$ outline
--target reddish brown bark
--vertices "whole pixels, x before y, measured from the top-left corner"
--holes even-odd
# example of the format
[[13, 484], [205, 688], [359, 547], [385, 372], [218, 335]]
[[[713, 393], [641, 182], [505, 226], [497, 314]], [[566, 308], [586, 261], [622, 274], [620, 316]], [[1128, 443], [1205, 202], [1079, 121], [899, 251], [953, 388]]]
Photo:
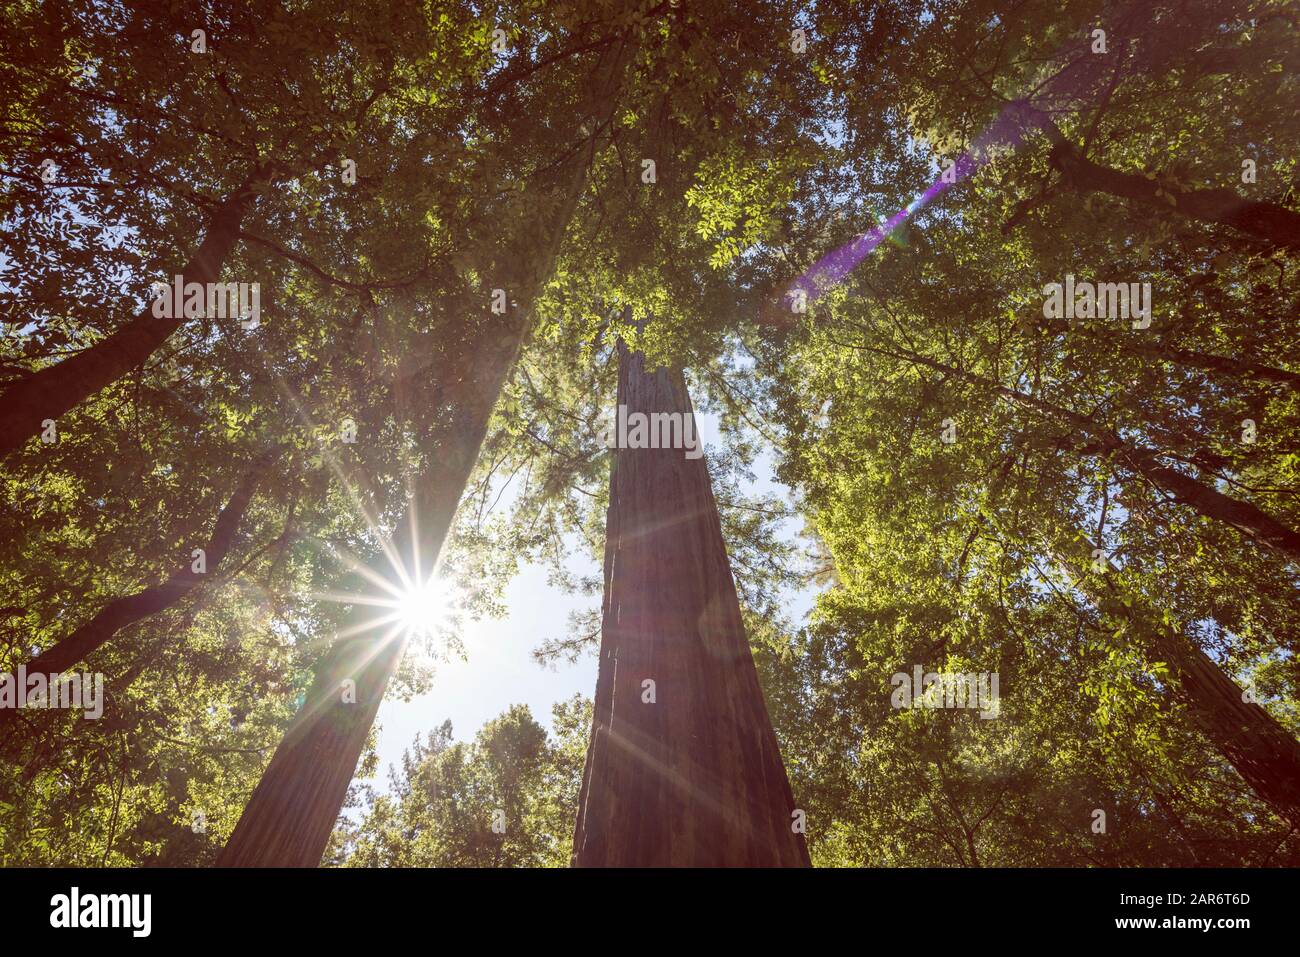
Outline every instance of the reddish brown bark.
[[[305, 702], [274, 755], [217, 862], [218, 866], [251, 867], [256, 866], [317, 867], [338, 817], [382, 699], [405, 650], [405, 636], [394, 633], [393, 625], [365, 626], [379, 615], [373, 606], [357, 605], [347, 617], [339, 638], [319, 666]], [[427, 577], [435, 563], [484, 438], [493, 406], [518, 352], [525, 326], [515, 321], [491, 342], [485, 341], [463, 368], [462, 378], [449, 389], [448, 399], [454, 410], [408, 512], [398, 524], [390, 545], [409, 575]], [[383, 554], [372, 562], [373, 571], [392, 581], [394, 572]], [[351, 587], [358, 592], [374, 591], [358, 576]], [[353, 700], [345, 700], [344, 681], [355, 682]]]
[[[683, 449], [620, 449], [616, 451], [610, 489], [605, 560], [605, 602], [593, 728], [581, 790], [573, 856], [575, 866], [807, 866], [809, 859], [803, 834], [795, 832], [795, 805], [745, 632], [704, 458], [688, 459]], [[646, 372], [642, 356], [621, 349], [618, 401], [628, 412], [693, 414], [680, 371]], [[648, 703], [645, 681], [654, 681], [654, 703]]]
[[[41, 432], [43, 420], [57, 418], [143, 363], [185, 320], [182, 315], [171, 318], [154, 317], [151, 304], [124, 326], [88, 348], [56, 364], [42, 368], [10, 385], [0, 396], [0, 457], [7, 454]], [[186, 282], [208, 283], [216, 281], [237, 238], [243, 220], [256, 201], [256, 187], [270, 181], [270, 167], [258, 167], [245, 183], [210, 212], [206, 232], [197, 250], [180, 271]]]
[[[363, 627], [374, 614], [361, 605], [347, 619], [358, 633], [342, 635], [319, 666], [307, 699], [279, 747], [217, 861], [218, 866], [314, 867], [320, 863], [386, 688], [401, 659], [405, 643], [382, 628]], [[518, 296], [511, 318], [473, 330], [465, 337], [459, 378], [444, 391], [443, 401], [451, 410], [447, 426], [440, 430], [410, 512], [398, 523], [392, 544], [399, 556], [419, 555], [425, 568], [435, 564], [483, 440], [494, 405], [527, 333], [532, 304], [553, 270], [564, 233], [585, 188], [591, 159], [618, 104], [623, 72], [634, 50], [622, 37], [601, 54], [587, 94], [591, 117], [602, 116], [585, 148], [568, 154], [546, 179], [555, 190], [555, 203], [539, 202], [539, 218], [514, 233], [499, 267], [509, 296]], [[355, 703], [345, 704], [339, 687], [344, 680], [355, 681]], [[373, 568], [382, 575], [392, 576], [387, 560], [379, 559]]]

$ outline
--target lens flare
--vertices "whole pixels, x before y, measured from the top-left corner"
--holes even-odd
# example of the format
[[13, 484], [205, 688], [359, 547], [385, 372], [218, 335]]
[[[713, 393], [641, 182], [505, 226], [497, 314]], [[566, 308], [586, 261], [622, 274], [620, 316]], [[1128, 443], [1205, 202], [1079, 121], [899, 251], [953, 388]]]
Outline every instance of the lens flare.
[[411, 637], [425, 637], [436, 633], [449, 619], [451, 612], [451, 597], [444, 583], [436, 579], [422, 586], [413, 585], [395, 600], [395, 611], [398, 623]]

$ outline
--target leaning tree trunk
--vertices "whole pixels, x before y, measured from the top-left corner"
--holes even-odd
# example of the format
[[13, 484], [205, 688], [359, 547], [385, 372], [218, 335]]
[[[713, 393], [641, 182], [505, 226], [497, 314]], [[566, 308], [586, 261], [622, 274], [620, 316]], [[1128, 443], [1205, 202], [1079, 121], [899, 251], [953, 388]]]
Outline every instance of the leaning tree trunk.
[[1293, 253], [1300, 251], [1300, 212], [1275, 203], [1246, 199], [1233, 190], [1224, 188], [1186, 189], [1175, 184], [1111, 168], [1088, 159], [1083, 149], [1069, 140], [1048, 114], [1023, 101], [1017, 104], [1021, 114], [1018, 135], [1032, 128], [1041, 128], [1052, 145], [1048, 157], [1050, 164], [1059, 171], [1065, 186], [1082, 193], [1099, 192], [1216, 225], [1229, 227]]
[[257, 488], [279, 451], [264, 454], [254, 461], [218, 515], [212, 535], [204, 547], [204, 572], [195, 573], [189, 561], [164, 582], [110, 602], [86, 623], [26, 663], [28, 671], [45, 673], [62, 672], [83, 659], [107, 642], [122, 628], [169, 608], [196, 588], [207, 583], [233, 545], [240, 525]]
[[[573, 858], [575, 866], [807, 866], [809, 856], [744, 629], [704, 458], [687, 459], [683, 448], [620, 448], [615, 452], [607, 521], [604, 613], [593, 727], [580, 795]], [[633, 413], [666, 413], [689, 418], [693, 409], [680, 371], [645, 371], [643, 357], [620, 346], [618, 404]]]
[[[1124, 624], [1152, 661], [1163, 661], [1168, 667], [1170, 691], [1209, 740], [1261, 799], [1292, 824], [1300, 828], [1300, 743], [1261, 706], [1247, 700], [1242, 688], [1190, 637], [1169, 626], [1124, 585], [1124, 572], [1107, 559], [1105, 572], [1089, 571], [1097, 551], [1084, 533], [1077, 530], [1071, 542], [1049, 541], [1049, 549], [1077, 587], [1101, 613], [1113, 622]], [[993, 507], [1011, 470], [1020, 442], [991, 479], [981, 512], [992, 528], [1000, 527]]]
[[[406, 637], [390, 625], [368, 625], [379, 616], [374, 607], [358, 604], [349, 613], [337, 640], [320, 664], [306, 700], [276, 751], [217, 862], [218, 866], [249, 867], [261, 866], [318, 867], [384, 695], [405, 650]], [[392, 539], [371, 564], [374, 572], [391, 581], [394, 575], [387, 555], [395, 555], [411, 580], [423, 582], [430, 576], [479, 452], [495, 402], [521, 345], [524, 323], [517, 322], [490, 346], [486, 344], [462, 369], [462, 380], [447, 391], [454, 410], [410, 507], [396, 527]], [[365, 580], [356, 576], [356, 588], [366, 590]]]
[[1291, 252], [1300, 251], [1300, 213], [1273, 203], [1245, 199], [1232, 190], [1220, 188], [1192, 190], [1103, 166], [1087, 159], [1080, 148], [1061, 138], [1053, 146], [1049, 159], [1071, 187], [1083, 192], [1095, 191], [1138, 202], [1217, 225], [1228, 226]]
[[[109, 602], [88, 621], [24, 664], [28, 673], [54, 674], [64, 672], [112, 639], [121, 629], [167, 609], [210, 580], [233, 545], [240, 525], [257, 488], [274, 459], [280, 453], [276, 450], [264, 454], [255, 460], [219, 514], [211, 536], [204, 548], [205, 572], [196, 574], [188, 562], [163, 582]], [[17, 710], [0, 708], [0, 731], [15, 720]], [[6, 751], [12, 745], [5, 742]]]
[[[177, 302], [173, 318], [154, 317], [151, 304], [120, 329], [95, 344], [58, 363], [29, 374], [0, 393], [0, 457], [8, 454], [42, 431], [42, 421], [56, 419], [144, 362], [185, 320]], [[258, 187], [270, 181], [271, 166], [260, 167], [233, 193], [215, 207], [209, 215], [206, 232], [197, 250], [180, 271], [185, 281], [205, 284], [216, 281], [237, 239], [243, 220], [256, 201]]]
[[1188, 636], [1174, 630], [1127, 592], [1120, 581], [1124, 573], [1110, 563], [1105, 573], [1084, 574], [1084, 563], [1062, 552], [1059, 556], [1080, 587], [1102, 613], [1114, 621], [1127, 623], [1153, 660], [1163, 661], [1168, 667], [1174, 697], [1181, 702], [1209, 740], [1257, 794], [1291, 824], [1300, 828], [1300, 742], [1287, 732], [1265, 708], [1249, 700], [1241, 687]]
[[[216, 865], [317, 867], [338, 817], [380, 703], [404, 652], [404, 637], [364, 626], [373, 615], [360, 605], [349, 615], [346, 628], [319, 666], [307, 698], [271, 761]], [[406, 516], [397, 524], [391, 550], [400, 556], [416, 556], [433, 568], [485, 436], [493, 408], [527, 334], [533, 303], [553, 271], [565, 231], [587, 185], [589, 165], [620, 101], [618, 91], [634, 50], [624, 39], [602, 54], [589, 86], [586, 111], [594, 122], [588, 150], [569, 154], [553, 174], [556, 203], [538, 203], [538, 218], [517, 228], [496, 268], [507, 277], [507, 296], [519, 296], [511, 318], [473, 330], [465, 339], [460, 379], [445, 391], [450, 418]], [[373, 566], [378, 573], [390, 578], [388, 563], [382, 556]], [[342, 688], [345, 681], [355, 682], [345, 703]]]
[[[1216, 377], [1259, 382], [1285, 386], [1295, 391], [1300, 391], [1300, 373], [1250, 361], [1174, 347], [1161, 342], [1138, 341], [1138, 337], [1126, 337], [1119, 348], [1128, 354], [1167, 361], [1182, 367], [1210, 373]], [[1090, 330], [1073, 325], [1067, 320], [1047, 320], [1040, 327], [1053, 334], [1089, 333]]]

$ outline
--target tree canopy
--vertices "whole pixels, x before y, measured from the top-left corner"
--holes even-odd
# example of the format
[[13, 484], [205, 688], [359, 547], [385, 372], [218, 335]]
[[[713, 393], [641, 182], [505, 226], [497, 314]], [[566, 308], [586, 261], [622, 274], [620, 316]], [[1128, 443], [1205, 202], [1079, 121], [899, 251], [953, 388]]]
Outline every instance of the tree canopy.
[[[601, 636], [600, 580], [575, 579], [567, 558], [576, 548], [599, 562], [618, 507], [602, 425], [618, 405], [621, 351], [673, 369], [717, 432], [707, 470], [749, 646], [814, 866], [1300, 865], [1300, 370], [1299, 21], [1279, 0], [882, 0], [386, 2], [21, 2], [0, 11], [0, 669], [102, 674], [102, 718], [71, 709], [0, 706], [0, 861], [7, 865], [212, 865], [300, 798], [315, 822], [292, 840], [301, 859], [354, 867], [569, 865], [596, 694], [555, 703], [549, 729], [514, 701], [480, 729], [453, 728], [436, 712], [381, 788], [372, 724], [380, 699], [435, 689], [440, 656], [475, 651], [405, 627], [392, 607], [433, 571], [461, 585], [470, 614], [502, 615], [511, 577], [535, 563], [590, 603], [572, 622], [535, 622], [538, 664], [594, 654]], [[997, 678], [986, 710], [924, 706], [926, 674]], [[235, 289], [230, 308], [157, 309], [176, 278]], [[816, 595], [807, 619], [790, 611], [795, 594]]]

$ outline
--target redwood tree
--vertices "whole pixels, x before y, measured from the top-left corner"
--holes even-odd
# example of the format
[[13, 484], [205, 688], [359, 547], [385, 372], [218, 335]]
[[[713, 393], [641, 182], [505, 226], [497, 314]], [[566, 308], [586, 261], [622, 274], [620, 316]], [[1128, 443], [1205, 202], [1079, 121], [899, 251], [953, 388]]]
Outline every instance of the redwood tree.
[[[488, 275], [499, 276], [516, 301], [503, 320], [467, 323], [460, 361], [440, 370], [446, 380], [440, 394], [448, 415], [425, 444], [427, 464], [414, 489], [412, 502], [373, 564], [375, 573], [391, 578], [390, 554], [400, 561], [413, 581], [425, 581], [437, 560], [460, 499], [478, 457], [496, 401], [528, 331], [533, 305], [555, 266], [561, 240], [586, 186], [590, 165], [606, 134], [602, 132], [620, 99], [608, 93], [618, 88], [635, 47], [625, 36], [604, 48], [581, 88], [583, 102], [597, 126], [578, 150], [569, 150], [544, 183], [554, 201], [503, 237]], [[339, 638], [317, 667], [315, 679], [303, 705], [272, 760], [217, 862], [223, 866], [318, 866], [384, 695], [405, 649], [405, 637], [382, 625], [372, 626], [373, 612], [361, 603], [353, 609]]]
[[[1130, 628], [1152, 660], [1166, 664], [1174, 698], [1183, 703], [1199, 728], [1256, 793], [1292, 825], [1300, 828], [1300, 744], [1267, 710], [1253, 700], [1200, 646], [1149, 609], [1123, 585], [1124, 573], [1107, 559], [1106, 571], [1087, 575], [1081, 562], [1063, 552], [1059, 556], [1081, 589], [1105, 616]], [[1083, 541], [1092, 554], [1092, 542]]]
[[[304, 703], [274, 755], [217, 862], [221, 866], [318, 866], [382, 700], [405, 649], [407, 637], [388, 625], [370, 624], [376, 617], [373, 607], [354, 605], [337, 640], [320, 664]], [[373, 563], [375, 573], [392, 578], [387, 555], [396, 554], [413, 580], [426, 580], [439, 554], [463, 490], [473, 468], [500, 388], [514, 361], [520, 340], [517, 323], [495, 348], [481, 347], [453, 389], [451, 418], [438, 440], [432, 461], [390, 543]]]
[[[683, 448], [620, 448], [614, 453], [606, 536], [604, 609], [593, 727], [579, 803], [572, 862], [578, 866], [804, 866], [810, 864], [799, 810], [795, 805], [746, 636], [706, 464], [702, 457], [688, 458]], [[629, 415], [663, 413], [686, 418], [694, 414], [681, 372], [664, 368], [646, 371], [644, 357], [621, 346], [618, 403]]]

